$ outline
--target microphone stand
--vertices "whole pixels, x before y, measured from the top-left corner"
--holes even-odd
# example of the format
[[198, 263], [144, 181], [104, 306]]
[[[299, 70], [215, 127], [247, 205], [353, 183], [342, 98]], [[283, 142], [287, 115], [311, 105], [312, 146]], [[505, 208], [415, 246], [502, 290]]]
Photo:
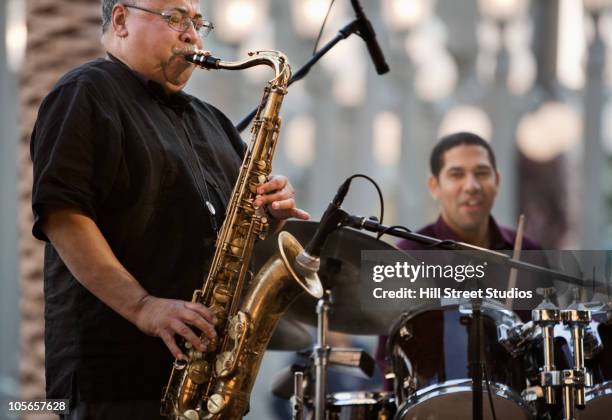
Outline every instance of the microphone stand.
[[359, 216], [351, 215], [341, 210], [338, 210], [343, 212], [344, 216], [340, 222], [339, 227], [345, 226], [361, 230], [365, 230], [381, 234], [388, 234], [399, 238], [406, 239], [428, 245], [432, 248], [444, 249], [454, 251], [472, 251], [472, 255], [483, 260], [508, 267], [549, 276], [566, 282], [569, 284], [580, 286], [587, 280], [576, 277], [551, 269], [512, 258], [504, 253], [476, 246], [462, 242], [450, 240], [442, 240], [421, 234], [391, 227], [379, 223], [375, 220]]
[[472, 412], [473, 420], [483, 420], [482, 380], [483, 366], [482, 355], [482, 330], [483, 328], [481, 314], [481, 300], [478, 298], [471, 298], [472, 314], [472, 323], [469, 335], [469, 340], [471, 347], [472, 355], [470, 359], [471, 367], [473, 395], [472, 396]]
[[[358, 33], [362, 23], [361, 23], [360, 19], [355, 19], [340, 29], [337, 35], [320, 49], [310, 57], [310, 58], [297, 72], [293, 74], [288, 83], [288, 87], [294, 82], [299, 80], [305, 77], [313, 66], [328, 52], [339, 42], [349, 37], [350, 35]], [[236, 125], [236, 129], [241, 132], [247, 127], [256, 114], [258, 107], [253, 110]], [[262, 101], [261, 107], [265, 105], [267, 101], [267, 95]]]
[[330, 349], [328, 344], [329, 314], [332, 298], [331, 291], [326, 290], [323, 297], [318, 300], [317, 307], [317, 341], [314, 349], [313, 356], [315, 367], [315, 393], [314, 416], [315, 420], [325, 420], [326, 416], [326, 390]]

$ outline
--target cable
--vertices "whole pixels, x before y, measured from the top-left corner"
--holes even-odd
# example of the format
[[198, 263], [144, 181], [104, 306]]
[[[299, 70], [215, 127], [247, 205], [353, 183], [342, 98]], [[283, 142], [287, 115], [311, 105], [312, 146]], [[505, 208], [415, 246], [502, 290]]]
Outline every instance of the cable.
[[430, 249], [439, 247], [441, 245], [454, 245], [455, 243], [454, 241], [450, 240], [440, 240], [436, 242], [427, 246], [427, 249]]
[[382, 231], [378, 233], [376, 239], [379, 240], [380, 240], [381, 237], [386, 234], [390, 231], [394, 229], [399, 229], [403, 230], [408, 233], [412, 233], [412, 231], [406, 227], [401, 225], [394, 225], [387, 227]]
[[482, 369], [484, 374], [484, 378], [487, 386], [487, 390], [489, 402], [493, 420], [497, 420], [495, 412], [494, 402], [493, 402], [491, 389], [490, 382], [488, 377], [488, 373], [486, 367], [486, 362], [482, 362]]
[[363, 178], [371, 182], [376, 189], [379, 197], [380, 207], [380, 216], [379, 223], [381, 224], [383, 223], [384, 211], [384, 201], [382, 193], [380, 188], [376, 182], [370, 177], [366, 175], [362, 174], [354, 174], [345, 180], [345, 184], [347, 181], [350, 185], [350, 182], [355, 178]]
[[318, 45], [322, 36], [323, 31], [331, 11], [333, 5], [335, 1], [336, 0], [331, 0], [329, 7], [326, 14], [319, 32], [316, 40], [315, 43], [312, 54], [314, 55], [317, 51]]

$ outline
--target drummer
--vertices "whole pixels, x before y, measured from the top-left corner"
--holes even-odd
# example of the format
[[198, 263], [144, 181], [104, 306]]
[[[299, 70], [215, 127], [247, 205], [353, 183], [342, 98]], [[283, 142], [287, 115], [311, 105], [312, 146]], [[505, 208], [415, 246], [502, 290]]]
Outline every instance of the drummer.
[[[491, 214], [491, 210], [498, 192], [500, 183], [500, 175], [497, 169], [495, 155], [489, 143], [476, 134], [468, 132], [459, 132], [442, 137], [432, 151], [430, 157], [430, 167], [431, 173], [428, 179], [428, 188], [433, 198], [439, 203], [440, 214], [435, 222], [420, 229], [418, 233], [444, 240], [459, 241], [485, 248], [496, 250], [513, 250], [516, 232], [508, 227], [499, 225]], [[428, 249], [428, 246], [414, 241], [404, 240], [397, 245], [402, 250], [417, 250]], [[376, 359], [380, 368], [385, 368], [384, 358], [386, 336], [380, 336]], [[527, 237], [523, 237], [522, 250], [537, 250], [541, 249], [536, 243]]]
[[[498, 192], [500, 183], [500, 175], [497, 169], [495, 155], [488, 142], [476, 134], [467, 132], [459, 132], [442, 137], [432, 151], [430, 157], [430, 167], [431, 173], [428, 179], [428, 187], [432, 197], [440, 204], [440, 214], [437, 221], [420, 229], [418, 233], [438, 238], [465, 242], [477, 246], [495, 250], [513, 250], [516, 232], [510, 228], [499, 225], [491, 214], [491, 210]], [[425, 245], [413, 241], [405, 240], [398, 244], [399, 248], [409, 250], [426, 249]], [[521, 249], [530, 250], [542, 249], [533, 241], [524, 236]]]

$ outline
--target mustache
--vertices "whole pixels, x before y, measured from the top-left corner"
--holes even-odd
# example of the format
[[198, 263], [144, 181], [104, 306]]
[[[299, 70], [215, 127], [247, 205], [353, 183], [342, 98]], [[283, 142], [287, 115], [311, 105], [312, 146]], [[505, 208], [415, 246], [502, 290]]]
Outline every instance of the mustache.
[[194, 45], [187, 45], [185, 46], [177, 47], [173, 47], [172, 50], [173, 55], [184, 56], [195, 54], [196, 48]]

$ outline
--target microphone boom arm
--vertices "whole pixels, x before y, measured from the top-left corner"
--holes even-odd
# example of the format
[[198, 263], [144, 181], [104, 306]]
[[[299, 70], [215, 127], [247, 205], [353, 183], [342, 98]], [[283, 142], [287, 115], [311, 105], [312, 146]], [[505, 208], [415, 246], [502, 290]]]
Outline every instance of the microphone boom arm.
[[[361, 34], [363, 22], [359, 18], [350, 22], [338, 31], [338, 34], [315, 53], [294, 73], [289, 81], [287, 86], [291, 86], [291, 84], [305, 77], [316, 63], [338, 43], [353, 34], [356, 34], [363, 38]], [[259, 107], [256, 107], [236, 125], [236, 129], [241, 133], [248, 126], [254, 117]], [[266, 96], [262, 101], [262, 106], [268, 101]]]

